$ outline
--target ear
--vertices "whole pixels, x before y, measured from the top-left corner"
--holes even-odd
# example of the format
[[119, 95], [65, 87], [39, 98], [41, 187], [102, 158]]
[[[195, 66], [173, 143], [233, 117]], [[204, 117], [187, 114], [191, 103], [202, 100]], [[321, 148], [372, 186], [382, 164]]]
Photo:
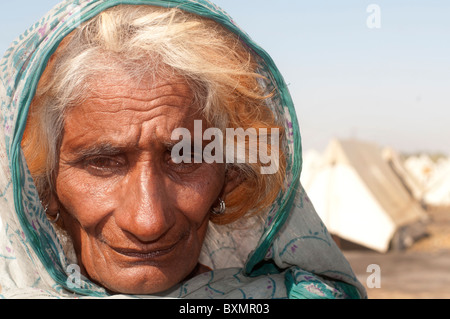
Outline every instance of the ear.
[[54, 192], [52, 192], [49, 197], [48, 205], [48, 209], [47, 211], [50, 216], [56, 215], [60, 209], [60, 205], [59, 200], [57, 196]]
[[223, 191], [223, 197], [227, 197], [225, 196], [230, 193], [244, 181], [244, 175], [234, 166], [229, 165], [231, 166], [227, 167], [225, 179], [225, 183]]

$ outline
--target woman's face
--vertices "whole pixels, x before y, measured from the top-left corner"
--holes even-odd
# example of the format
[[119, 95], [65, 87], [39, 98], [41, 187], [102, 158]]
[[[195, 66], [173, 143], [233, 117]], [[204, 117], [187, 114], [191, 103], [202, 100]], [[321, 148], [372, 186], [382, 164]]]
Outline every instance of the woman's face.
[[151, 83], [147, 82], [133, 83], [120, 73], [92, 81], [90, 96], [82, 104], [75, 107], [66, 115], [56, 183], [56, 195], [53, 204], [58, 205], [66, 229], [72, 237], [82, 270], [90, 279], [115, 292], [137, 294], [149, 294], [163, 291], [175, 285], [190, 275], [196, 267], [207, 227], [210, 211], [225, 188], [225, 168], [223, 164], [190, 164], [186, 163], [176, 164], [171, 160], [170, 147], [178, 142], [171, 140], [172, 131], [180, 127], [189, 129], [193, 137], [194, 121], [199, 116], [192, 104], [192, 94], [186, 82], [176, 78], [168, 80], [158, 79]]

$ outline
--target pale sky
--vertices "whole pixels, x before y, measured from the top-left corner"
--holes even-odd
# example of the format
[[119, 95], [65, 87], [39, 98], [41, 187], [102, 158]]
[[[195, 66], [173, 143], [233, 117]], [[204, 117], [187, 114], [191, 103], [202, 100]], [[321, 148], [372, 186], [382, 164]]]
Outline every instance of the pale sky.
[[[345, 138], [353, 137], [391, 147], [401, 152], [429, 151], [450, 153], [450, 1], [442, 0], [339, 0], [217, 0], [213, 1], [227, 11], [242, 28], [272, 56], [289, 86], [298, 114], [304, 150], [313, 149], [322, 151], [332, 137]], [[12, 41], [53, 7], [60, 0], [0, 0], [0, 54], [4, 53]], [[374, 3], [380, 11], [379, 17], [374, 11], [367, 12], [367, 7]]]

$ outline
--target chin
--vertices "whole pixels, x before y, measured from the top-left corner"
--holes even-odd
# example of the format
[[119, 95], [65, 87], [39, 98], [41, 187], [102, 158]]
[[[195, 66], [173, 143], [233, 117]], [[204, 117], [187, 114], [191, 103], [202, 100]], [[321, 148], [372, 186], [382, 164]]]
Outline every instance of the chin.
[[141, 279], [137, 280], [125, 280], [121, 279], [110, 282], [106, 282], [102, 284], [111, 294], [120, 294], [143, 295], [148, 295], [160, 293], [165, 291], [177, 285], [179, 281], [171, 281], [166, 278], [159, 278], [156, 280], [152, 279], [144, 280]]
[[163, 270], [155, 267], [145, 266], [139, 266], [126, 269], [122, 269], [116, 272], [110, 272], [96, 280], [96, 278], [91, 278], [112, 294], [148, 295], [161, 293], [175, 286], [189, 277], [193, 271], [189, 268], [189, 271], [183, 271], [179, 269], [165, 269]]
[[128, 283], [124, 283], [124, 285], [114, 285], [111, 289], [107, 289], [109, 293], [116, 295], [118, 294], [131, 295], [154, 295], [168, 290], [177, 284], [159, 285], [149, 284], [140, 285], [140, 284], [131, 285]]

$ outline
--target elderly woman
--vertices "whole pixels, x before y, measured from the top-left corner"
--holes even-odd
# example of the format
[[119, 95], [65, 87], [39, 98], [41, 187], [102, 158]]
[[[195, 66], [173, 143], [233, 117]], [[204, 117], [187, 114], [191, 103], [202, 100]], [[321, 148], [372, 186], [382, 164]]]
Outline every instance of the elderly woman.
[[313, 209], [299, 182], [301, 166], [300, 138], [293, 105], [282, 78], [269, 56], [235, 25], [223, 11], [206, 1], [146, 1], [84, 0], [63, 2], [14, 42], [2, 61], [0, 93], [3, 125], [2, 139], [0, 246], [0, 292], [5, 297], [52, 297], [129, 295], [198, 298], [365, 298], [365, 292]]

